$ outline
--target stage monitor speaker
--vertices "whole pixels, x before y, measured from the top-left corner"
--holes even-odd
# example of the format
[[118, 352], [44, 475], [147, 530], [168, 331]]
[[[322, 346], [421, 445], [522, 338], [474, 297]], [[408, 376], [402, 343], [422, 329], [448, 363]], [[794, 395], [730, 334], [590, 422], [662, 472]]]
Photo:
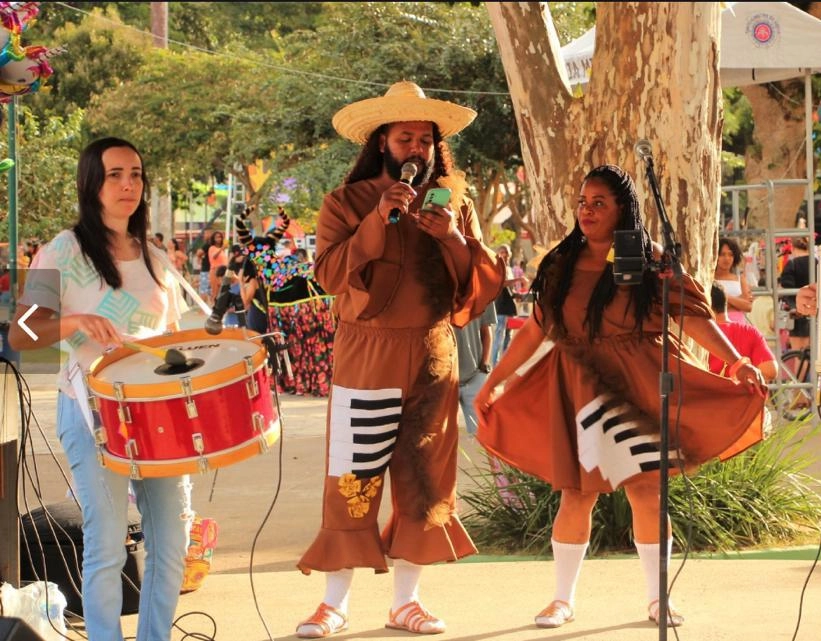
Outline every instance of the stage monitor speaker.
[[12, 617], [0, 617], [0, 641], [43, 641], [41, 636], [36, 633], [32, 628], [21, 619]]

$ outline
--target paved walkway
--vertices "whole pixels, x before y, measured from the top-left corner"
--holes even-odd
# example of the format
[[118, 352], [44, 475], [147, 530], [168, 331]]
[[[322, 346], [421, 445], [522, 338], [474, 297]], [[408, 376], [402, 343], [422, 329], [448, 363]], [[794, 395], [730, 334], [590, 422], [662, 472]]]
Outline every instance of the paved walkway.
[[[323, 595], [324, 579], [320, 572], [305, 577], [295, 569], [296, 561], [312, 539], [319, 525], [324, 458], [325, 399], [280, 396], [284, 438], [270, 451], [211, 474], [194, 478], [194, 508], [202, 515], [218, 520], [219, 539], [212, 570], [201, 589], [181, 597], [178, 609], [181, 629], [206, 636], [213, 634], [209, 616], [217, 625], [215, 638], [227, 641], [262, 641], [268, 639], [293, 639], [297, 622], [311, 614]], [[553, 591], [553, 565], [551, 561], [489, 561], [480, 557], [424, 570], [421, 597], [426, 605], [449, 624], [441, 639], [518, 641], [553, 640], [648, 641], [660, 638], [659, 630], [646, 617], [643, 577], [637, 559], [589, 560], [584, 566], [577, 596], [577, 620], [558, 630], [540, 630], [533, 625], [533, 616], [547, 604]], [[674, 600], [687, 619], [677, 638], [698, 641], [790, 641], [800, 613], [802, 590], [813, 563], [807, 560], [690, 560], [686, 562], [674, 589]], [[54, 401], [56, 394], [51, 375], [28, 376], [35, 417], [45, 433], [32, 436], [41, 489], [45, 502], [63, 500], [67, 488], [59, 472], [66, 462], [54, 439]], [[350, 606], [350, 630], [333, 638], [373, 640], [418, 637], [384, 628], [391, 599], [392, 577], [360, 569], [355, 576]], [[821, 573], [819, 569], [812, 577], [804, 595], [799, 641], [821, 640]], [[462, 465], [482, 460], [482, 453], [475, 443], [464, 439]], [[126, 635], [134, 635], [137, 615], [122, 617]], [[680, 565], [680, 559], [672, 559], [671, 578]], [[58, 452], [53, 460], [47, 451], [50, 445]], [[460, 486], [471, 482], [462, 472]], [[175, 631], [173, 639], [183, 639], [183, 631]], [[676, 639], [675, 631], [669, 630], [667, 638]]]

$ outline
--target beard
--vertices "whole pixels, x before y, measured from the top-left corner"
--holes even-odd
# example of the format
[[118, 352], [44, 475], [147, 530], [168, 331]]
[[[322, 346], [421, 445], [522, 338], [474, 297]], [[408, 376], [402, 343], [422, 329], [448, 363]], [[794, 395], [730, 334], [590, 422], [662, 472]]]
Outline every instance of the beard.
[[[411, 156], [401, 161], [393, 155], [388, 147], [386, 146], [383, 160], [386, 171], [393, 178], [398, 181], [401, 179], [401, 168], [404, 163], [411, 162], [417, 167], [417, 172], [411, 182], [411, 186], [418, 186], [427, 183], [430, 179], [434, 169], [434, 160], [427, 161], [420, 156]], [[423, 169], [422, 173], [418, 171], [420, 165]]]

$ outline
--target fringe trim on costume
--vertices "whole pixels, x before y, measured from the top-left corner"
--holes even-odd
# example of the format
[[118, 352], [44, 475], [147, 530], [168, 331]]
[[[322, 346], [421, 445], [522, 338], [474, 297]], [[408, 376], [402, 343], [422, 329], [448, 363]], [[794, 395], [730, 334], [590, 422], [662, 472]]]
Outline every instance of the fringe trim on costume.
[[435, 318], [443, 318], [449, 315], [451, 311], [455, 287], [446, 266], [440, 245], [434, 238], [426, 234], [422, 234], [420, 240], [420, 250], [414, 266], [420, 282], [424, 284], [431, 309]]
[[402, 457], [409, 462], [409, 476], [417, 485], [417, 491], [413, 493], [414, 503], [410, 508], [415, 518], [428, 520], [433, 526], [449, 522], [453, 507], [439, 496], [429, 474], [427, 445], [441, 435], [428, 431], [431, 424], [438, 425], [450, 387], [448, 383], [452, 373], [453, 353], [455, 346], [449, 327], [444, 323], [432, 329], [426, 340], [427, 362], [420, 372], [409, 393], [410, 400], [403, 408], [395, 454]]

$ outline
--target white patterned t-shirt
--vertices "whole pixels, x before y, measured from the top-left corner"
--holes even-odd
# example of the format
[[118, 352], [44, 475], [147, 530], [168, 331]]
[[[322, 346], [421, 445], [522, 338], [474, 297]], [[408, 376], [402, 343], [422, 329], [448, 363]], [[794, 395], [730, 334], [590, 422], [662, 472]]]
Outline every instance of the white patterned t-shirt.
[[[101, 279], [90, 261], [82, 254], [79, 243], [73, 231], [67, 230], [60, 233], [36, 254], [29, 269], [54, 270], [60, 271], [60, 291], [55, 291], [53, 278], [37, 278], [37, 272], [29, 272], [21, 304], [28, 306], [36, 304], [44, 308], [60, 311], [61, 317], [77, 314], [96, 314], [109, 319], [126, 340], [141, 339], [163, 333], [169, 325], [178, 322], [185, 308], [176, 279], [168, 269], [162, 252], [149, 244], [149, 253], [155, 273], [166, 289], [160, 288], [152, 278], [142, 258], [126, 261], [117, 261], [116, 265], [122, 277], [122, 287], [115, 290]], [[78, 330], [64, 341], [83, 371], [87, 371], [96, 358], [107, 348], [94, 341]], [[61, 370], [58, 382], [61, 390], [74, 397], [67, 375], [68, 362]]]

